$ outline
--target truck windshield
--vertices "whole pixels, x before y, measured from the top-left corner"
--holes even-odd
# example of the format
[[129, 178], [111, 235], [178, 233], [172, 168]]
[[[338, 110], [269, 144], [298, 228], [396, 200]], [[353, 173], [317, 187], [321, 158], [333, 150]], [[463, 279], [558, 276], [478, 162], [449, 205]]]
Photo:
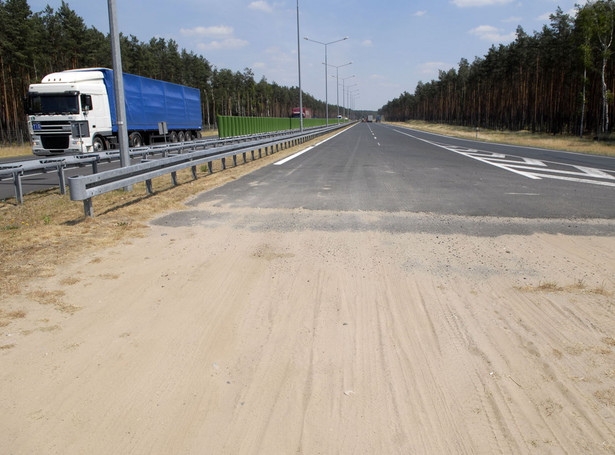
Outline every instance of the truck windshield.
[[29, 94], [27, 106], [28, 114], [79, 114], [79, 107], [77, 95], [75, 94], [57, 93], [59, 94]]

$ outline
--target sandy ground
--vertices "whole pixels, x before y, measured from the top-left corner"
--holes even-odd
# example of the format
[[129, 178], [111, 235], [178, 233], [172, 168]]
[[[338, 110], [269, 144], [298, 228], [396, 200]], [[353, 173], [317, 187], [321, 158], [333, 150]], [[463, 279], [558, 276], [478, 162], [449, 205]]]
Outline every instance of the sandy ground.
[[[30, 282], [22, 295], [8, 302], [12, 311], [27, 310], [27, 316], [0, 328], [0, 454], [428, 454], [615, 453], [615, 237], [602, 236], [527, 235], [477, 236], [379, 230], [382, 214], [238, 209], [203, 202], [183, 226], [160, 220], [151, 224], [147, 235], [66, 265], [53, 277]], [[442, 217], [397, 213], [403, 223], [443, 223]]]

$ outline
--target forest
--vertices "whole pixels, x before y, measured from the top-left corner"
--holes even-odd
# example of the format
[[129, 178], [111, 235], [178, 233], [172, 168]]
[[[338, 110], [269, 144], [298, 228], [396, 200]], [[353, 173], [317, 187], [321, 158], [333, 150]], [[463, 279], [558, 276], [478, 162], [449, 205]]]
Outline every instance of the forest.
[[577, 5], [574, 17], [559, 9], [550, 16], [550, 23], [530, 36], [521, 27], [517, 28], [515, 40], [507, 45], [492, 46], [483, 58], [476, 57], [472, 63], [462, 57], [456, 69], [440, 70], [438, 79], [427, 83], [419, 82], [413, 94], [405, 92], [382, 107], [380, 111], [388, 121], [421, 120], [463, 126], [516, 131], [524, 130], [553, 134], [590, 135], [604, 139], [612, 131], [614, 115], [615, 68], [612, 49], [615, 29], [615, 4], [613, 0], [588, 1], [584, 6]]
[[[23, 103], [29, 84], [39, 82], [43, 76], [52, 72], [85, 67], [101, 67], [112, 68], [111, 46], [108, 34], [103, 34], [95, 28], [86, 26], [83, 19], [64, 1], [56, 11], [48, 6], [44, 11], [33, 13], [26, 0], [0, 0], [0, 145], [27, 141], [27, 127]], [[299, 105], [299, 87], [285, 87], [267, 81], [264, 77], [256, 83], [252, 70], [246, 67], [243, 72], [215, 68], [205, 57], [178, 48], [178, 44], [172, 39], [153, 38], [148, 42], [142, 42], [132, 35], [128, 36], [120, 35], [123, 72], [200, 88], [204, 125], [214, 127], [216, 115], [262, 116], [271, 117], [290, 117], [293, 108]], [[312, 109], [314, 116], [325, 117], [325, 103], [303, 92], [303, 106]], [[337, 115], [337, 107], [329, 105], [330, 117]]]

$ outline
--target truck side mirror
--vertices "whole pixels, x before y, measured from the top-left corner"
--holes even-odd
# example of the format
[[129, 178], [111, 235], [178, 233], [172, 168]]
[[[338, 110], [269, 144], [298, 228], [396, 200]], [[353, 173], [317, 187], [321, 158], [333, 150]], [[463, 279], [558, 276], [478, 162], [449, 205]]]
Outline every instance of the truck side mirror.
[[87, 112], [88, 111], [92, 110], [92, 102], [91, 95], [87, 95], [83, 94], [81, 96], [81, 103], [83, 111]]

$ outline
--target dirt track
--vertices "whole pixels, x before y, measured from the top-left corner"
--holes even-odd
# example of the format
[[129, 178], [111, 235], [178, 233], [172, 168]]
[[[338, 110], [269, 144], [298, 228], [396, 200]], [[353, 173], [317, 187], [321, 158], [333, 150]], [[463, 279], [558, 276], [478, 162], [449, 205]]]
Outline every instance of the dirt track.
[[[397, 233], [378, 230], [381, 214], [239, 209], [203, 204], [196, 208], [208, 215], [180, 228], [154, 222], [148, 235], [68, 265], [54, 277], [30, 283], [23, 295], [10, 303], [13, 311], [28, 307], [28, 316], [0, 329], [0, 454], [92, 454], [381, 453], [447, 454], [458, 453], [615, 453], [615, 238], [548, 235], [475, 237], [456, 234]], [[442, 222], [428, 215], [397, 214], [404, 223]], [[323, 230], [321, 220], [348, 220]]]

